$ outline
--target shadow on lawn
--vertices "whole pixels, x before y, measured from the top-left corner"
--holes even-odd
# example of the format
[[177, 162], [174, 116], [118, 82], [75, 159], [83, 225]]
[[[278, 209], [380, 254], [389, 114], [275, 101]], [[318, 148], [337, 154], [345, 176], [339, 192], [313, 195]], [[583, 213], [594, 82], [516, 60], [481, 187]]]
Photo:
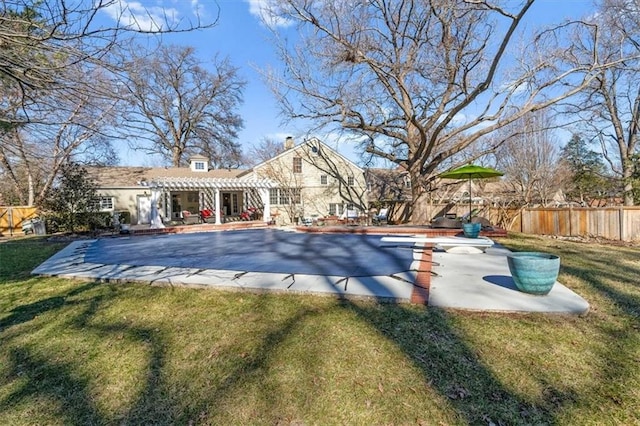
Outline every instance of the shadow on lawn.
[[392, 305], [379, 308], [368, 309], [357, 304], [348, 307], [379, 330], [385, 337], [395, 344], [421, 369], [427, 383], [442, 395], [447, 397], [458, 413], [469, 424], [554, 424], [554, 408], [561, 408], [563, 402], [572, 400], [573, 396], [563, 389], [551, 389], [542, 405], [533, 405], [507, 389], [491, 372], [477, 354], [477, 349], [470, 346], [460, 337], [447, 312], [439, 309], [429, 308], [422, 312]]
[[[14, 326], [26, 323], [40, 316], [73, 306], [82, 308], [81, 312], [68, 318], [69, 328], [92, 334], [97, 334], [106, 339], [119, 339], [124, 338], [150, 349], [146, 378], [137, 403], [127, 404], [132, 407], [122, 419], [105, 418], [95, 404], [90, 389], [101, 384], [94, 382], [95, 378], [82, 375], [77, 365], [64, 361], [65, 354], [59, 354], [43, 352], [43, 347], [13, 346], [8, 352], [8, 363], [5, 367], [5, 379], [0, 380], [0, 385], [5, 385], [7, 379], [19, 381], [17, 388], [0, 401], [0, 411], [9, 411], [13, 406], [24, 404], [28, 399], [38, 400], [43, 398], [55, 402], [46, 407], [57, 407], [48, 413], [64, 420], [65, 424], [79, 425], [94, 424], [110, 424], [116, 421], [121, 424], [136, 424], [143, 418], [154, 424], [174, 424], [174, 410], [166, 405], [167, 386], [163, 384], [162, 377], [166, 344], [158, 330], [121, 323], [112, 323], [107, 326], [90, 324], [90, 321], [103, 304], [118, 297], [119, 291], [98, 282], [91, 282], [65, 293], [13, 309], [10, 315], [0, 321], [0, 333]], [[85, 295], [84, 299], [73, 300], [73, 296], [79, 296], [98, 287], [99, 294]]]

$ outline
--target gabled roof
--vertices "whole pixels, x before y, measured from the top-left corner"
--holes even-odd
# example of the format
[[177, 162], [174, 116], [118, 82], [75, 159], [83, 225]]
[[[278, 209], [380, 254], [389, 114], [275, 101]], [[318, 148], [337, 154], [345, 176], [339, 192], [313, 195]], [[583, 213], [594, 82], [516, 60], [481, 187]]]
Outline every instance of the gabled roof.
[[99, 187], [132, 187], [139, 186], [140, 182], [156, 180], [163, 178], [224, 178], [222, 179], [236, 178], [246, 170], [240, 169], [213, 169], [206, 172], [195, 172], [187, 167], [173, 168], [175, 167], [142, 167], [108, 166], [99, 167], [87, 167], [88, 175], [95, 180]]
[[283, 157], [292, 153], [302, 151], [306, 156], [305, 148], [310, 149], [315, 144], [321, 152], [323, 150], [328, 150], [334, 155], [338, 157], [350, 166], [355, 168], [364, 174], [364, 170], [359, 166], [349, 159], [317, 138], [313, 137], [297, 145], [290, 149], [288, 149], [270, 159], [267, 160], [253, 167], [254, 170], [262, 166], [278, 160]]

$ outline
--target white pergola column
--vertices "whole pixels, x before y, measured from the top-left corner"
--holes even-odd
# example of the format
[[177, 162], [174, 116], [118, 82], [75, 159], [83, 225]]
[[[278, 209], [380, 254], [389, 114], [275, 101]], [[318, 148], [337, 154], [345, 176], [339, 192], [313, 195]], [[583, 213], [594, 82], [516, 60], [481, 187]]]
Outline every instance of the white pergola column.
[[266, 222], [271, 222], [270, 203], [269, 189], [267, 188], [260, 188], [259, 191], [262, 200], [263, 208], [263, 220]]
[[220, 189], [216, 187], [215, 192], [214, 202], [215, 212], [215, 222], [216, 226], [221, 224], [220, 209]]
[[151, 213], [150, 228], [155, 229], [161, 229], [165, 228], [160, 215], [159, 202], [160, 201], [161, 189], [155, 186], [151, 186]]

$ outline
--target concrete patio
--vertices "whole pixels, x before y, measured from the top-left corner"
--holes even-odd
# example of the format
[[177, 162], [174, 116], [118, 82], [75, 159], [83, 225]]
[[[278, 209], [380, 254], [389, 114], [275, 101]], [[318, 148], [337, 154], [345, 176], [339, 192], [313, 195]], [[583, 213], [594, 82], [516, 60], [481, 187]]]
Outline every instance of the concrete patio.
[[[369, 298], [381, 301], [409, 302], [449, 309], [507, 312], [540, 312], [566, 314], [585, 314], [589, 308], [588, 302], [557, 281], [547, 296], [528, 295], [517, 290], [508, 270], [507, 259], [508, 250], [497, 244], [482, 253], [449, 253], [427, 247], [385, 247], [379, 242], [382, 235], [399, 235], [391, 233], [366, 237], [363, 256], [377, 256], [374, 265], [338, 250], [354, 247], [356, 243], [345, 241], [344, 247], [332, 242], [323, 246], [321, 257], [311, 252], [309, 244], [316, 244], [322, 235], [304, 234], [291, 230], [267, 229], [254, 231], [231, 231], [202, 234], [214, 255], [194, 256], [193, 246], [170, 241], [173, 235], [113, 237], [109, 243], [116, 247], [120, 244], [136, 244], [124, 250], [132, 259], [101, 254], [99, 240], [75, 241], [39, 266], [31, 273], [40, 275], [109, 282], [141, 282], [156, 285], [201, 287], [243, 291], [323, 294], [343, 298]], [[144, 243], [146, 238], [151, 246], [171, 243], [170, 264], [162, 260], [158, 250], [150, 250], [138, 245]], [[263, 248], [246, 255], [247, 238], [261, 238]], [[287, 271], [287, 262], [298, 257], [304, 260], [304, 265]], [[226, 254], [236, 252], [239, 257], [231, 258]], [[197, 264], [186, 261], [197, 257]], [[340, 265], [335, 267], [335, 259], [340, 259]], [[240, 235], [231, 239], [232, 233]]]

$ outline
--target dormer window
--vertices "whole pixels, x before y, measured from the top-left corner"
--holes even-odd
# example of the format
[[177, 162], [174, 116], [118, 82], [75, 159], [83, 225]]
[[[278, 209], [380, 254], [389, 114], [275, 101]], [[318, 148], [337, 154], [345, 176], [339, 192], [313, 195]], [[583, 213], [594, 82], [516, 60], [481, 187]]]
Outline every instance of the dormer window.
[[196, 172], [208, 172], [208, 164], [209, 160], [207, 157], [199, 155], [194, 155], [196, 156], [191, 157], [189, 161], [191, 171]]

